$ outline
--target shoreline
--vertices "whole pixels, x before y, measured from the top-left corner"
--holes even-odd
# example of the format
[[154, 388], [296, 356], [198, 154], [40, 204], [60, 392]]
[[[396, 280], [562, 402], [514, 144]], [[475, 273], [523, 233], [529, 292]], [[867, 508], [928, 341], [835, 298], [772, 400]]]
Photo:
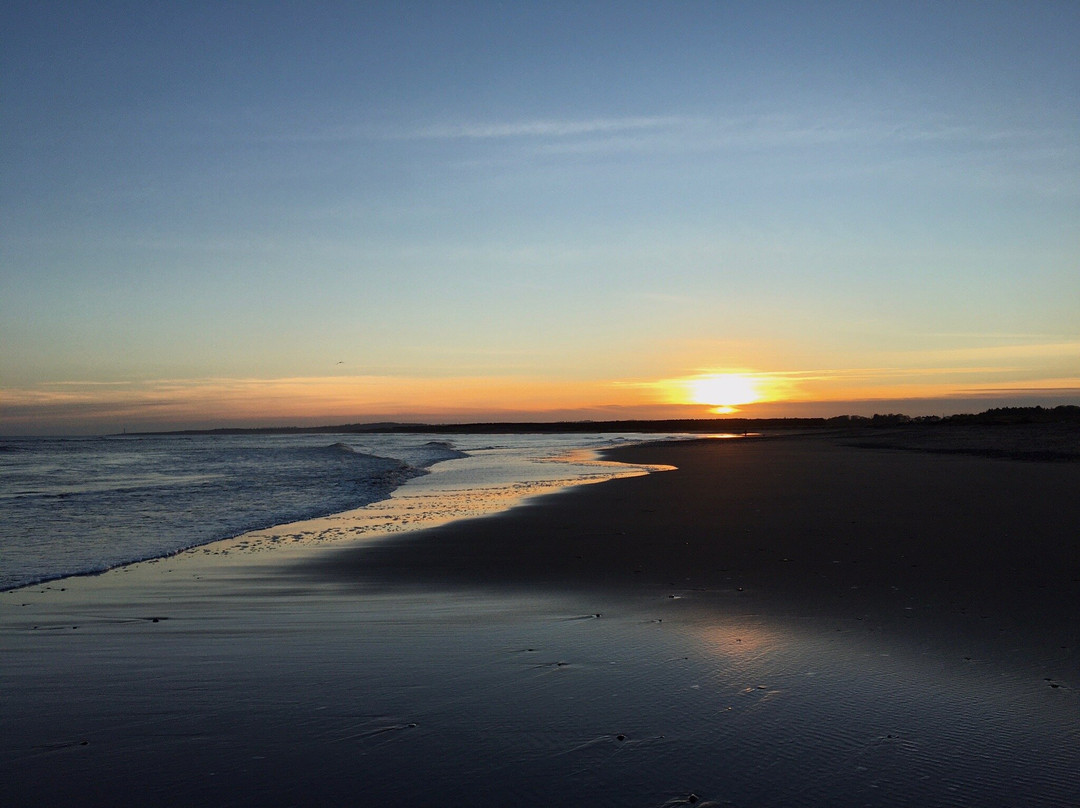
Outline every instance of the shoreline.
[[[1050, 422], [921, 424], [907, 424], [900, 428], [883, 426], [875, 427], [816, 426], [808, 428], [789, 426], [781, 430], [740, 434], [707, 435], [690, 432], [674, 440], [663, 438], [640, 441], [644, 445], [661, 445], [672, 442], [682, 443], [719, 438], [737, 438], [742, 440], [781, 439], [832, 441], [855, 448], [896, 450], [945, 455], [973, 456], [1007, 460], [1064, 463], [1080, 462], [1080, 422], [1063, 420]], [[0, 587], [0, 593], [53, 583], [73, 578], [93, 577], [135, 564], [150, 563], [222, 543], [245, 541], [251, 536], [280, 532], [291, 525], [333, 520], [385, 503], [394, 496], [392, 492], [383, 499], [341, 512], [333, 511], [322, 515], [275, 523], [159, 554], [146, 555], [98, 569], [49, 575], [17, 585]], [[208, 430], [164, 433], [132, 433], [133, 438], [140, 435], [231, 434], [290, 434], [296, 432], [330, 434], [331, 427]], [[577, 483], [554, 480], [552, 485], [536, 495]], [[467, 518], [472, 515], [467, 508], [449, 518]], [[583, 450], [603, 459], [606, 450]], [[485, 514], [501, 510], [499, 505], [483, 508]], [[380, 433], [378, 429], [360, 429], [356, 432]], [[480, 430], [471, 434], [498, 434]], [[372, 532], [370, 526], [360, 532]]]
[[[481, 515], [508, 507], [517, 499], [564, 487], [629, 474], [647, 473], [646, 469], [601, 461], [594, 449], [575, 447], [568, 450], [561, 447], [548, 458], [544, 453], [521, 462], [502, 456], [493, 462], [485, 457], [490, 449], [485, 447], [420, 468], [378, 498], [344, 508], [306, 508], [309, 515], [295, 514], [281, 522], [281, 515], [258, 519], [259, 526], [242, 528], [181, 546], [141, 550], [142, 554], [103, 561], [96, 559], [82, 569], [35, 573], [32, 579], [16, 565], [14, 576], [10, 568], [0, 593], [87, 577], [91, 578], [133, 565], [156, 562], [219, 546], [226, 547], [232, 544], [262, 544], [278, 535], [321, 535], [320, 544], [335, 536], [376, 534], [381, 530], [400, 532], [406, 524], [411, 530], [421, 529], [421, 523], [436, 524], [450, 519]], [[461, 482], [462, 475], [468, 476], [470, 466], [478, 471], [480, 478]], [[461, 489], [475, 489], [476, 496], [466, 503]], [[536, 472], [541, 468], [555, 468], [563, 464], [561, 473]], [[445, 495], [440, 499], [441, 488], [430, 480], [442, 481]], [[397, 505], [400, 499], [413, 497], [408, 505]]]
[[[1042, 645], [1065, 645], [1079, 674], [1080, 665], [1080, 504], [1073, 501], [1080, 486], [1080, 466], [1069, 463], [1013, 460], [954, 453], [847, 445], [844, 437], [784, 436], [726, 441], [695, 440], [648, 443], [603, 451], [607, 458], [639, 464], [673, 464], [676, 471], [612, 481], [592, 490], [566, 489], [528, 506], [474, 520], [455, 521], [415, 536], [391, 537], [372, 545], [347, 547], [295, 567], [296, 576], [347, 584], [352, 578], [371, 585], [447, 586], [668, 593], [716, 592], [778, 612], [812, 609], [818, 614], [914, 626], [942, 624], [950, 631], [974, 631], [995, 620], [1042, 637]], [[503, 538], [519, 534], [544, 540], [509, 542]], [[665, 534], [682, 540], [657, 540]]]
[[7, 805], [40, 802], [272, 805], [326, 804], [356, 800], [471, 806], [568, 804], [665, 806], [702, 805], [1073, 805], [1080, 801], [1080, 660], [1079, 465], [847, 447], [832, 437], [776, 438], [648, 443], [605, 451], [606, 456], [678, 469], [560, 490], [500, 513], [358, 543], [262, 553], [255, 544], [225, 555], [195, 551], [187, 561], [148, 562], [62, 585], [0, 594], [5, 665], [0, 670], [0, 796]]

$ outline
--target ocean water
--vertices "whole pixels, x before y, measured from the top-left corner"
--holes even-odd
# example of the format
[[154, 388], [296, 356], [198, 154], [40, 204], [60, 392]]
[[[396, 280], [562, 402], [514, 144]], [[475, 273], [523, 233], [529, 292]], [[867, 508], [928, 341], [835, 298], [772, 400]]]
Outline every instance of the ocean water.
[[386, 499], [399, 487], [428, 473], [437, 464], [455, 460], [451, 472], [424, 479], [425, 488], [454, 490], [528, 482], [592, 479], [618, 473], [614, 468], [566, 459], [574, 450], [600, 448], [625, 442], [676, 436], [596, 435], [317, 435], [194, 435], [0, 439], [0, 591], [69, 575], [99, 572], [126, 563], [158, 557], [249, 531], [353, 509]]

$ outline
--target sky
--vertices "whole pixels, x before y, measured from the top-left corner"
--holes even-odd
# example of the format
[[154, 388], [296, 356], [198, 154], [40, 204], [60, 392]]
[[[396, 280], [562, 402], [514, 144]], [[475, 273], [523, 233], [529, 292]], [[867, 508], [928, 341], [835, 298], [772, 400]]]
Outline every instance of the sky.
[[16, 2], [0, 12], [0, 434], [90, 434], [140, 429], [406, 421], [543, 420], [705, 416], [717, 410], [747, 416], [978, 412], [990, 406], [1080, 404], [1080, 4], [1073, 2], [752, 2], [560, 3]]

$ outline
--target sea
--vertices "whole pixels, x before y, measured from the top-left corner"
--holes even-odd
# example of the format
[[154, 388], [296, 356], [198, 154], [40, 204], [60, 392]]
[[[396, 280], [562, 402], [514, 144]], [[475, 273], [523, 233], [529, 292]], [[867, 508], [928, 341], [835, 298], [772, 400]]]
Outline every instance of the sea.
[[317, 434], [192, 434], [46, 438], [0, 438], [0, 591], [73, 575], [92, 574], [129, 563], [156, 558], [251, 531], [352, 510], [387, 499], [402, 487], [422, 485], [426, 493], [543, 483], [549, 488], [626, 475], [625, 465], [596, 463], [589, 451], [628, 443], [684, 437], [679, 435], [601, 434]]

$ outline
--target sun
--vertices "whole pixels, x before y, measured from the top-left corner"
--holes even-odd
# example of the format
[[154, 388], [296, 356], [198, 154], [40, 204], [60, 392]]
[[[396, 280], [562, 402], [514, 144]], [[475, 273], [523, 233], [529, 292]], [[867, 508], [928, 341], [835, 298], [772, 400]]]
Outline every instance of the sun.
[[687, 393], [691, 403], [711, 405], [717, 413], [733, 412], [736, 406], [755, 402], [761, 399], [761, 393], [754, 378], [743, 374], [724, 373], [700, 376], [686, 381]]

